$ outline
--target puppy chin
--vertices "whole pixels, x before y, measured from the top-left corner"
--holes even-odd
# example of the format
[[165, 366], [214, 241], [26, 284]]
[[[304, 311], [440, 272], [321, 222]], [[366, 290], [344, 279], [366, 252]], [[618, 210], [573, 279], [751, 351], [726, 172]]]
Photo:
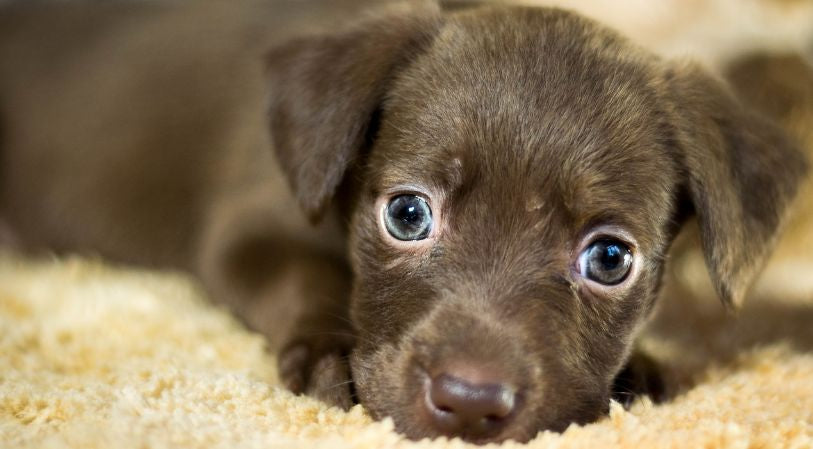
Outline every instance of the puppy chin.
[[425, 371], [410, 362], [411, 356], [407, 353], [396, 354], [394, 347], [384, 351], [378, 351], [367, 359], [356, 352], [351, 362], [358, 397], [374, 419], [392, 418], [397, 432], [414, 441], [442, 437], [451, 438], [458, 437], [468, 442], [479, 444], [498, 443], [509, 440], [524, 443], [530, 441], [540, 432], [548, 431], [563, 432], [571, 423], [586, 424], [594, 421], [607, 414], [609, 401], [609, 389], [606, 395], [585, 395], [581, 398], [574, 398], [566, 409], [561, 408], [558, 401], [545, 402], [541, 391], [528, 392], [521, 410], [513, 417], [511, 422], [499, 428], [497, 432], [481, 435], [464, 432], [450, 434], [439, 429], [426, 405], [428, 384]]
[[[459, 340], [449, 339], [445, 342], [426, 341], [426, 335], [438, 335], [425, 329], [431, 324], [424, 320], [396, 343], [373, 348], [359, 347], [351, 354], [351, 368], [358, 398], [374, 419], [392, 418], [398, 432], [413, 440], [442, 437], [452, 438], [458, 437], [468, 442], [480, 444], [496, 443], [508, 440], [527, 443], [541, 431], [563, 432], [571, 423], [590, 423], [607, 413], [609, 401], [609, 385], [603, 391], [571, 385], [561, 389], [546, 385], [542, 369], [527, 368], [518, 372], [499, 371], [498, 367], [515, 367], [537, 358], [529, 354], [523, 354], [516, 348], [503, 348], [502, 356], [513, 360], [496, 360], [497, 352], [483, 351], [483, 356], [491, 358], [482, 364], [489, 368], [481, 369], [467, 365], [468, 370], [459, 368], [461, 358], [478, 352], [459, 347], [460, 342], [467, 341], [476, 347], [478, 338], [488, 334], [474, 329], [461, 335]], [[486, 384], [479, 391], [486, 391], [499, 381], [514, 385], [516, 395], [514, 409], [507, 412], [502, 421], [485, 430], [470, 426], [450, 426], [437, 416], [436, 408], [442, 408], [441, 414], [449, 414], [447, 407], [458, 404], [433, 404], [431, 396], [432, 380], [444, 375], [464, 378], [463, 385]], [[484, 406], [479, 403], [470, 405], [475, 408]]]

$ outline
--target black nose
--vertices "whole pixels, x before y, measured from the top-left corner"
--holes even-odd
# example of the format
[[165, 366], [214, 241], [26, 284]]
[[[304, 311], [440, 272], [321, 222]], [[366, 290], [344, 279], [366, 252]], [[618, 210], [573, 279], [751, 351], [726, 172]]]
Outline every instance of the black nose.
[[494, 435], [500, 431], [510, 419], [516, 406], [516, 394], [510, 386], [500, 383], [477, 383], [445, 373], [431, 379], [426, 398], [426, 404], [432, 424], [440, 433], [452, 436], [460, 436], [467, 439], [483, 439]]

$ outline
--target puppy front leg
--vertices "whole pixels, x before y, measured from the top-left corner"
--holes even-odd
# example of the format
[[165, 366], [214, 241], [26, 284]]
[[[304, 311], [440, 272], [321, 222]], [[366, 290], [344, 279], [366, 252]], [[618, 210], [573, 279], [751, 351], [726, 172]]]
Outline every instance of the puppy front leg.
[[212, 296], [229, 307], [248, 327], [265, 335], [271, 351], [277, 354], [280, 380], [293, 392], [308, 394], [331, 404], [347, 408], [352, 405], [349, 365], [346, 360], [355, 340], [349, 316], [349, 297], [351, 285], [351, 272], [345, 260], [333, 251], [328, 251], [301, 236], [271, 232], [281, 227], [266, 223], [246, 229], [245, 225], [252, 220], [242, 216], [218, 228], [223, 232], [210, 232], [205, 241], [199, 267], [200, 276]]
[[351, 378], [348, 358], [355, 341], [355, 335], [349, 317], [350, 272], [343, 263], [326, 258], [322, 260], [307, 260], [292, 267], [301, 277], [301, 284], [285, 286], [286, 289], [298, 290], [302, 308], [278, 352], [278, 365], [280, 378], [286, 387], [296, 393], [304, 393], [334, 405], [347, 409], [353, 404]]
[[639, 348], [635, 348], [625, 366], [616, 377], [613, 383], [612, 393], [615, 400], [622, 404], [625, 408], [629, 408], [635, 400], [641, 396], [648, 396], [656, 403], [660, 403], [665, 399], [666, 391], [661, 369], [657, 362]]

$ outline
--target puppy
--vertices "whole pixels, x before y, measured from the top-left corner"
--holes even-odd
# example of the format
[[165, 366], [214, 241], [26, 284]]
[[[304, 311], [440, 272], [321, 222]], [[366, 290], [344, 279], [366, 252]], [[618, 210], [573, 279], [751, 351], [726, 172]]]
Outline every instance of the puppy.
[[593, 421], [607, 411], [614, 380], [630, 359], [635, 335], [655, 306], [667, 252], [684, 219], [697, 215], [705, 259], [718, 296], [730, 308], [739, 304], [770, 250], [808, 165], [803, 153], [776, 125], [737, 101], [723, 84], [692, 65], [661, 60], [597, 23], [559, 9], [498, 6], [448, 11], [427, 3], [403, 5], [351, 27], [292, 38], [307, 16], [277, 5], [203, 3], [199, 5], [13, 6], [0, 12], [0, 213], [19, 247], [92, 252], [124, 262], [185, 269], [198, 275], [214, 298], [229, 305], [247, 324], [265, 334], [279, 357], [280, 377], [288, 387], [345, 407], [357, 399], [376, 417], [392, 416], [398, 430], [413, 438], [448, 434], [476, 442], [531, 439], [538, 431]]

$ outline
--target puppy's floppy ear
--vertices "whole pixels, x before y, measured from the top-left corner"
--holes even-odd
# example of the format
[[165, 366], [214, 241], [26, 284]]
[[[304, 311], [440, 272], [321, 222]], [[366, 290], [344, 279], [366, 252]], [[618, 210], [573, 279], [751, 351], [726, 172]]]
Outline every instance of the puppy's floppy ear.
[[439, 25], [438, 7], [427, 4], [392, 11], [368, 20], [353, 28], [333, 34], [300, 38], [273, 50], [266, 57], [271, 92], [269, 116], [272, 141], [278, 159], [299, 202], [312, 221], [316, 221], [340, 184], [347, 170], [364, 145], [373, 118], [386, 93], [389, 83], [399, 68], [405, 64], [430, 43]]
[[764, 117], [742, 105], [728, 92], [725, 86], [695, 66], [675, 66], [668, 69], [667, 78], [676, 126], [675, 137], [678, 155], [684, 170], [687, 190], [697, 216], [705, 259], [717, 292], [727, 306], [732, 307], [740, 304], [751, 282], [769, 255], [787, 209], [808, 169], [808, 162], [799, 147], [781, 129]]

